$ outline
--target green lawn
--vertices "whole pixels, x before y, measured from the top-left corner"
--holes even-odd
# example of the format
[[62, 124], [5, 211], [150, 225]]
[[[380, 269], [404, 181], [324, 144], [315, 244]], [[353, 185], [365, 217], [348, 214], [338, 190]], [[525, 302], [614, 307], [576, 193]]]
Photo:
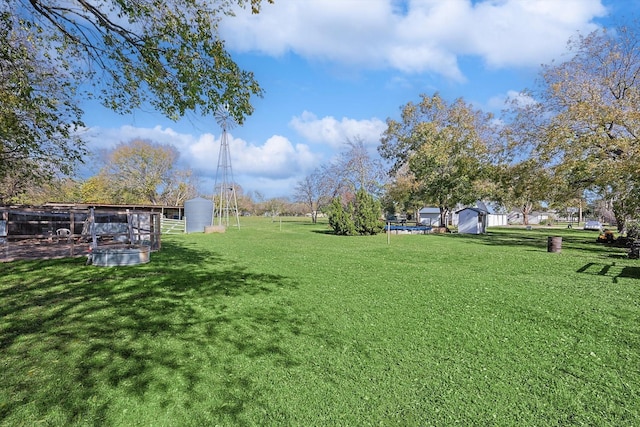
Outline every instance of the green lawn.
[[[163, 236], [163, 251], [152, 254], [149, 265], [111, 268], [85, 266], [84, 258], [0, 264], [0, 425], [221, 426], [338, 426], [563, 425], [622, 426], [640, 425], [640, 261], [627, 259], [625, 250], [595, 244], [596, 233], [579, 230], [500, 229], [483, 236], [427, 235], [340, 237], [327, 233], [327, 226], [289, 218], [280, 223], [261, 218], [243, 218], [241, 230], [231, 229], [224, 234]], [[562, 253], [547, 253], [547, 235], [563, 236]]]

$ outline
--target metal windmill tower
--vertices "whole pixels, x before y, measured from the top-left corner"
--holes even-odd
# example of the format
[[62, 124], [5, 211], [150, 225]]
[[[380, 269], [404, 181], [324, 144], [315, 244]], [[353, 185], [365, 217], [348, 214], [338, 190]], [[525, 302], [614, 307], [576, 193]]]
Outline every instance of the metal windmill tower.
[[227, 130], [233, 128], [236, 124], [227, 107], [219, 107], [214, 114], [217, 123], [222, 129], [221, 141], [213, 196], [214, 208], [212, 220], [214, 225], [229, 227], [229, 215], [235, 215], [236, 223], [236, 227], [240, 228], [236, 193], [235, 191], [228, 139]]

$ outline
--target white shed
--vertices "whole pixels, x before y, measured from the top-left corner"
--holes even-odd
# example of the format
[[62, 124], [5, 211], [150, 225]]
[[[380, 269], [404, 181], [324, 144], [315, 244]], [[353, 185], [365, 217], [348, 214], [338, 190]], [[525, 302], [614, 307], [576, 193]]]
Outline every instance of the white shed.
[[486, 232], [488, 215], [486, 211], [478, 208], [467, 207], [457, 212], [458, 216], [458, 232], [466, 234], [482, 234]]
[[425, 207], [419, 210], [419, 224], [426, 225], [436, 227], [440, 227], [440, 209], [437, 207]]

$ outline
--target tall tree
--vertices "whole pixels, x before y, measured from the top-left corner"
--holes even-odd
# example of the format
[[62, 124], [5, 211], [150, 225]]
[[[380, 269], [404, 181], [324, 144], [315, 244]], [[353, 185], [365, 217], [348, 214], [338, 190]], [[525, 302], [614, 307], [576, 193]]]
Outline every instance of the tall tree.
[[354, 200], [357, 192], [362, 189], [367, 193], [377, 197], [381, 194], [385, 178], [384, 169], [379, 159], [373, 158], [367, 149], [362, 138], [361, 137], [347, 138], [344, 149], [335, 160], [318, 168], [298, 182], [295, 189], [295, 199], [305, 204], [312, 214], [312, 222], [317, 222], [317, 213], [323, 206], [328, 205], [330, 201], [339, 196], [347, 203]]
[[233, 15], [233, 7], [249, 5], [254, 13], [259, 12], [263, 0], [172, 0], [166, 1], [144, 0], [107, 0], [100, 2], [81, 0], [70, 3], [64, 0], [3, 0], [0, 9], [16, 17], [24, 30], [41, 38], [41, 52], [48, 53], [51, 68], [68, 69], [81, 82], [93, 82], [95, 89], [91, 94], [100, 98], [105, 106], [119, 112], [128, 112], [148, 102], [156, 109], [175, 119], [189, 111], [197, 111], [207, 115], [221, 105], [226, 105], [239, 123], [253, 110], [250, 101], [251, 95], [261, 95], [262, 91], [251, 72], [243, 70], [232, 59], [218, 33], [218, 24], [224, 16]]
[[[254, 111], [249, 101], [253, 95], [262, 96], [262, 91], [252, 73], [241, 69], [230, 56], [218, 34], [218, 24], [223, 17], [232, 15], [235, 7], [249, 5], [254, 13], [259, 12], [263, 0], [172, 0], [165, 2], [150, 0], [108, 0], [99, 2], [55, 0], [0, 0], [0, 151], [0, 201], [14, 201], [25, 188], [52, 180], [57, 175], [69, 175], [86, 152], [77, 131], [82, 125], [77, 93], [80, 87], [85, 97], [100, 99], [105, 106], [118, 112], [129, 112], [148, 103], [174, 120], [192, 110], [206, 115], [221, 105], [227, 106], [238, 123]], [[19, 170], [23, 179], [15, 181]]]
[[71, 174], [74, 165], [86, 152], [76, 131], [81, 125], [81, 111], [74, 100], [74, 85], [69, 74], [64, 69], [51, 66], [45, 56], [39, 54], [38, 46], [41, 36], [23, 31], [15, 17], [3, 11], [0, 4], [0, 83], [0, 167], [0, 201], [7, 202], [14, 200], [29, 187], [37, 186], [61, 174]]
[[542, 207], [542, 202], [547, 202], [553, 198], [553, 176], [534, 156], [511, 164], [496, 168], [493, 176], [499, 184], [492, 194], [495, 200], [510, 210], [514, 210], [522, 214], [523, 224], [528, 226], [531, 212]]
[[411, 215], [417, 222], [419, 219], [419, 211], [426, 203], [419, 192], [420, 186], [415, 177], [409, 170], [408, 165], [405, 165], [393, 175], [385, 186], [385, 192], [382, 198], [383, 205], [388, 213], [394, 215], [401, 212], [405, 212]]
[[317, 215], [323, 203], [323, 201], [328, 199], [325, 191], [324, 176], [321, 168], [316, 169], [310, 174], [306, 176], [297, 183], [295, 189], [294, 199], [304, 204], [311, 214], [312, 221], [315, 225], [317, 221]]
[[107, 176], [103, 171], [97, 175], [90, 177], [81, 184], [81, 193], [82, 201], [86, 203], [107, 204], [118, 202], [114, 193], [114, 188], [110, 183]]
[[[196, 194], [195, 187], [197, 180], [190, 169], [181, 170], [176, 167], [178, 154], [174, 147], [137, 139], [127, 143], [122, 143], [109, 153], [107, 162], [98, 175], [86, 183], [92, 187], [103, 188], [110, 203], [133, 204], [180, 204]], [[96, 198], [90, 193], [91, 198]]]
[[336, 166], [344, 183], [354, 193], [361, 189], [370, 194], [378, 196], [381, 192], [385, 178], [384, 169], [380, 160], [373, 157], [368, 151], [361, 137], [355, 137], [346, 139], [346, 149], [340, 153]]
[[111, 154], [105, 170], [114, 189], [116, 189], [116, 194], [124, 199], [119, 202], [128, 203], [146, 203], [157, 204], [159, 200], [159, 194], [171, 178], [172, 169], [178, 155], [176, 150], [171, 147], [154, 144], [143, 140], [134, 140], [129, 143], [119, 145]]
[[162, 192], [159, 197], [160, 203], [169, 206], [180, 206], [184, 205], [184, 202], [197, 196], [198, 194], [198, 189], [199, 179], [191, 169], [176, 169], [174, 168], [166, 177]]
[[56, 203], [79, 203], [83, 202], [81, 190], [81, 182], [67, 177], [56, 177], [51, 181], [36, 185], [30, 187], [15, 200], [16, 203], [24, 205], [42, 205], [49, 202]]
[[528, 106], [527, 118], [532, 136], [530, 140], [538, 145], [538, 154], [576, 187], [592, 189], [613, 198], [615, 211], [618, 206], [618, 228], [623, 229], [629, 206], [638, 206], [635, 202], [640, 186], [640, 114], [640, 42], [636, 27], [623, 27], [611, 32], [600, 30], [571, 40], [569, 47], [572, 56], [565, 62], [544, 66], [541, 75], [541, 87], [533, 95], [539, 102]]
[[405, 166], [419, 184], [417, 191], [421, 199], [440, 208], [441, 223], [445, 224], [448, 213], [459, 203], [469, 203], [475, 201], [480, 195], [480, 189], [477, 185], [483, 177], [484, 167], [488, 162], [488, 146], [493, 135], [492, 116], [474, 108], [460, 99], [448, 104], [438, 93], [432, 96], [422, 95], [420, 103], [409, 102], [401, 110], [401, 121], [387, 119], [387, 128], [383, 134], [379, 151], [382, 157], [392, 162], [390, 173], [394, 174]]

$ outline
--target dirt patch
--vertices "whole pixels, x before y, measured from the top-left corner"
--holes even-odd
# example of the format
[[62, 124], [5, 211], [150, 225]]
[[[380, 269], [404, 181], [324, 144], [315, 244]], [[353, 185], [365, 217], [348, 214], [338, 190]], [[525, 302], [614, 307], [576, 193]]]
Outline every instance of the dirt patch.
[[72, 257], [84, 257], [88, 254], [89, 248], [89, 243], [56, 242], [55, 240], [44, 240], [31, 239], [12, 242], [5, 242], [0, 245], [0, 262], [8, 262], [18, 260], [53, 259]]

